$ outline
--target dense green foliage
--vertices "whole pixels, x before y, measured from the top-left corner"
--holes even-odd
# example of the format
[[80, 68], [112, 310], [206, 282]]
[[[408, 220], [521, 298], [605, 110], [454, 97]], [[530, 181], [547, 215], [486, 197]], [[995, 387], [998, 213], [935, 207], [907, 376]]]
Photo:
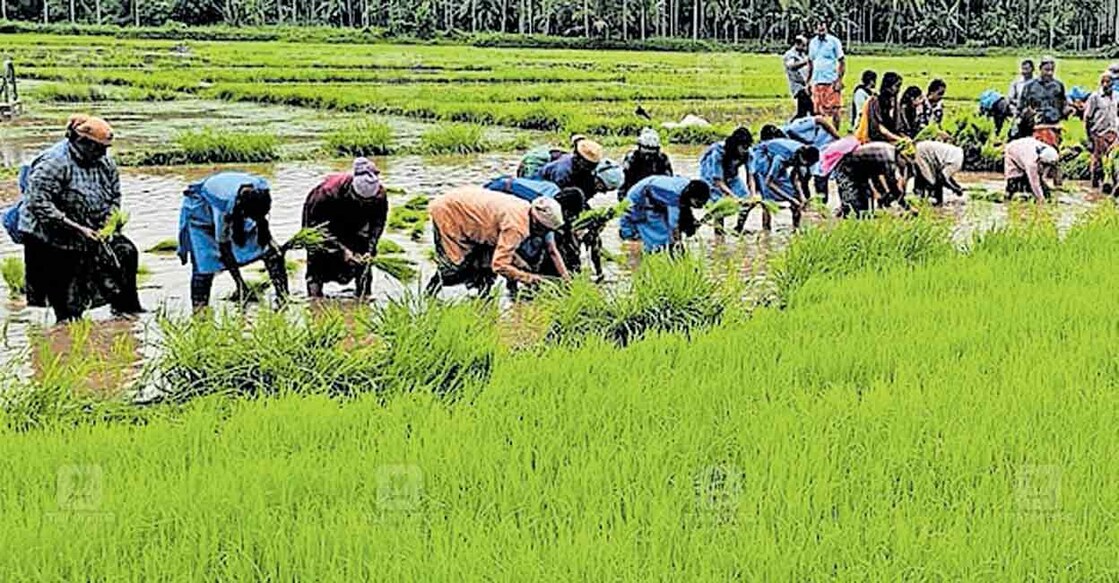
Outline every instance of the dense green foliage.
[[[188, 381], [222, 391], [241, 385], [246, 367], [209, 347], [211, 340], [258, 360], [259, 373], [274, 381], [247, 391], [283, 394], [254, 400], [211, 396], [125, 415], [99, 410], [96, 419], [132, 420], [71, 427], [72, 408], [41, 406], [42, 411], [68, 412], [63, 421], [40, 421], [41, 431], [0, 430], [0, 526], [8, 550], [0, 556], [0, 572], [13, 579], [306, 579], [468, 579], [498, 576], [516, 579], [909, 579], [924, 573], [966, 580], [1109, 579], [1117, 574], [1112, 560], [1119, 533], [1109, 515], [1119, 504], [1110, 432], [1119, 406], [1113, 307], [1104, 299], [1119, 285], [1112, 265], [1119, 248], [1119, 218], [1104, 207], [1060, 239], [1049, 215], [1024, 215], [959, 252], [937, 251], [914, 263], [905, 251], [871, 271], [854, 253], [850, 268], [802, 277], [785, 309], [762, 308], [690, 335], [656, 334], [622, 348], [591, 336], [576, 344], [513, 353], [503, 347], [492, 305], [394, 305], [368, 323], [379, 330], [368, 346], [337, 341], [346, 321], [328, 313], [313, 327], [283, 323], [279, 315], [264, 315], [254, 324], [190, 324], [174, 336], [195, 335], [182, 359], [202, 374]], [[793, 239], [794, 254], [826, 246], [839, 257], [852, 242], [867, 250], [898, 248], [929, 238], [933, 224], [900, 223]], [[347, 365], [330, 371], [298, 365], [329, 360]], [[352, 360], [346, 353], [371, 355], [379, 368]], [[337, 385], [334, 381], [350, 373], [368, 382]]]
[[362, 120], [331, 131], [326, 137], [326, 146], [332, 153], [351, 156], [363, 156], [386, 155], [390, 154], [395, 150], [393, 129], [387, 123], [371, 120]]

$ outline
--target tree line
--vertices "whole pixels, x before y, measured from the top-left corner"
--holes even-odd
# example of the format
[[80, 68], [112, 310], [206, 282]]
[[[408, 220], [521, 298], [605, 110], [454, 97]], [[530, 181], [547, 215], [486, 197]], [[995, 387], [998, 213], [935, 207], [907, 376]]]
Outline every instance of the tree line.
[[900, 44], [919, 46], [1044, 46], [1067, 50], [1090, 49], [1119, 43], [1119, 0], [839, 0], [832, 2], [805, 0], [0, 0], [0, 18], [7, 20], [58, 23], [159, 26], [164, 24], [254, 26], [267, 25], [344, 27], [382, 30], [389, 34], [424, 38], [457, 33], [532, 34], [628, 41], [661, 38], [734, 43], [788, 41], [793, 35], [811, 30], [814, 20], [822, 14], [832, 19], [835, 34], [850, 42]]

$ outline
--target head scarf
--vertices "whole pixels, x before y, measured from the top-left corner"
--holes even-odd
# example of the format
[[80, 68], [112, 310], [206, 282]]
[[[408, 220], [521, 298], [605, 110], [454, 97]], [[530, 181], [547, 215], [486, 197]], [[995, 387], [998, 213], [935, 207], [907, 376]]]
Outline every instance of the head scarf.
[[564, 223], [563, 213], [560, 203], [553, 198], [545, 197], [539, 197], [532, 201], [530, 208], [530, 217], [546, 229], [553, 231], [559, 229]]
[[618, 189], [621, 185], [623, 181], [623, 171], [616, 163], [610, 160], [604, 160], [597, 165], [595, 172], [596, 179], [601, 180], [607, 191], [612, 191]]
[[359, 197], [367, 199], [377, 197], [381, 192], [381, 184], [379, 178], [379, 170], [373, 162], [364, 157], [359, 157], [354, 160], [353, 165], [353, 178], [352, 185], [355, 192]]
[[860, 143], [858, 139], [852, 136], [849, 136], [833, 142], [825, 147], [821, 157], [821, 170], [824, 175], [829, 175], [845, 156], [849, 154], [859, 147]]
[[576, 145], [575, 149], [577, 154], [588, 161], [597, 164], [603, 159], [603, 149], [601, 145], [589, 139], [580, 139]]
[[642, 148], [651, 149], [659, 149], [661, 146], [659, 135], [654, 129], [647, 127], [641, 130], [637, 140], [637, 145]]
[[111, 126], [102, 118], [81, 114], [74, 114], [69, 120], [67, 129], [75, 134], [107, 147], [111, 146], [113, 138], [113, 132]]
[[1059, 154], [1056, 149], [1050, 146], [1046, 146], [1038, 149], [1038, 158], [1040, 163], [1053, 165], [1057, 163], [1059, 159]]

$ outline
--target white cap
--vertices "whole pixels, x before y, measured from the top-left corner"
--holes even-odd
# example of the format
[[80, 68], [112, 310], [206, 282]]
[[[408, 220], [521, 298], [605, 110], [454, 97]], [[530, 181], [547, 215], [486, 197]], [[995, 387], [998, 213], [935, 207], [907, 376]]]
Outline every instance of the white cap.
[[650, 149], [659, 149], [661, 146], [659, 135], [655, 130], [649, 127], [647, 127], [642, 129], [638, 137], [637, 142], [638, 146]]
[[1040, 162], [1046, 164], [1056, 164], [1059, 159], [1059, 154], [1057, 150], [1050, 146], [1046, 146], [1038, 150], [1038, 157]]
[[542, 196], [533, 200], [530, 206], [530, 216], [543, 227], [549, 230], [557, 230], [565, 223], [561, 206], [555, 199], [546, 196]]

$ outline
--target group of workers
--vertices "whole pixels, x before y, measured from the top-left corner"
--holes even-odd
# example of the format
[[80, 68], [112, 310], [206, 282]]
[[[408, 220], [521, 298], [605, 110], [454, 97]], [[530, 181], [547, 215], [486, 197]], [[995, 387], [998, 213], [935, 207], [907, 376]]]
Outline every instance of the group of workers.
[[[945, 191], [964, 194], [954, 175], [963, 168], [964, 152], [959, 146], [936, 139], [917, 139], [925, 128], [942, 120], [946, 83], [935, 78], [923, 94], [915, 85], [903, 91], [901, 75], [866, 71], [856, 89], [850, 119], [853, 135], [840, 134], [844, 64], [843, 47], [822, 21], [811, 41], [800, 36], [783, 58], [797, 112], [786, 124], [762, 126], [757, 136], [740, 126], [702, 151], [696, 177], [678, 176], [654, 129], [645, 127], [620, 165], [606, 158], [602, 145], [584, 136], [573, 136], [570, 147], [530, 150], [514, 172], [480, 184], [453, 187], [431, 200], [429, 207], [438, 269], [426, 288], [430, 294], [456, 284], [487, 291], [500, 275], [513, 288], [549, 277], [568, 278], [579, 269], [585, 249], [597, 275], [602, 276], [601, 232], [606, 223], [577, 221], [598, 194], [617, 192], [620, 237], [650, 253], [672, 248], [700, 227], [694, 211], [722, 198], [738, 202], [735, 231], [742, 232], [749, 214], [759, 208], [764, 229], [771, 230], [773, 209], [789, 208], [795, 230], [814, 192], [826, 202], [832, 180], [839, 195], [838, 217], [859, 216], [896, 202], [907, 210], [906, 191], [912, 177], [916, 194], [941, 204]], [[142, 312], [136, 285], [138, 250], [122, 233], [100, 230], [121, 205], [120, 176], [108, 152], [114, 138], [111, 126], [101, 118], [77, 114], [68, 121], [65, 138], [39, 155], [21, 174], [22, 201], [4, 216], [5, 228], [24, 247], [28, 304], [52, 307], [59, 321], [77, 319], [87, 310], [107, 303], [120, 315]], [[195, 309], [207, 307], [215, 274], [228, 271], [242, 300], [250, 295], [239, 268], [261, 260], [281, 301], [289, 292], [283, 250], [268, 228], [273, 195], [266, 179], [245, 172], [223, 171], [189, 185], [182, 198], [177, 255], [191, 265], [190, 298]], [[370, 293], [370, 264], [386, 225], [389, 205], [378, 167], [369, 159], [357, 158], [349, 171], [326, 176], [305, 198], [302, 224], [322, 231], [325, 243], [308, 249], [307, 293], [322, 298], [324, 284], [353, 282], [356, 296]], [[1077, 111], [1053, 74], [1053, 60], [1041, 60], [1041, 77], [1032, 79], [1032, 63], [1025, 62], [1007, 97], [980, 98], [985, 112], [1017, 117], [1018, 135], [1005, 147], [1007, 190], [1046, 197], [1045, 170], [1057, 167], [1061, 120]], [[1115, 149], [1118, 126], [1113, 90], [1119, 75], [1103, 74], [1099, 90], [1083, 98], [1082, 114], [1097, 157]], [[726, 227], [718, 220], [712, 226], [720, 236]]]

